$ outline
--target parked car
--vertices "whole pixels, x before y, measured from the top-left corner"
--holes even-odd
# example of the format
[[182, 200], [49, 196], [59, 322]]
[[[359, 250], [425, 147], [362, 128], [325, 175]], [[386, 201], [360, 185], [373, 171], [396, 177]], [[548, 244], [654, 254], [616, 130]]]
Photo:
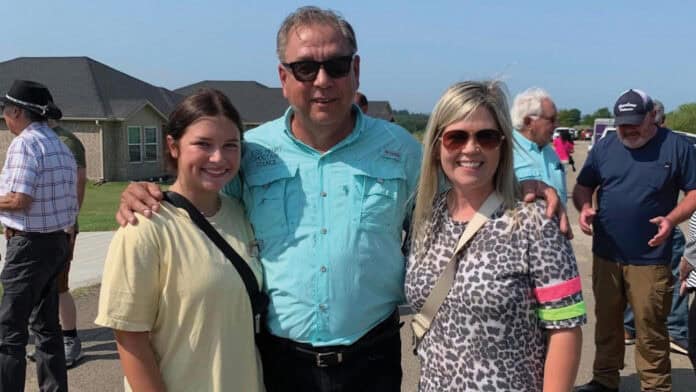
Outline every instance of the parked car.
[[606, 127], [603, 132], [601, 138], [600, 136], [600, 140], [612, 133], [616, 133], [616, 128], [612, 126], [608, 126], [610, 127]]
[[592, 132], [590, 145], [588, 147], [588, 152], [592, 148], [596, 141], [602, 137], [605, 128], [614, 125], [614, 118], [597, 118], [594, 122], [594, 126]]
[[555, 128], [553, 135], [554, 140], [557, 137], [562, 136], [567, 140], [575, 140], [575, 136], [576, 132], [574, 128], [562, 127], [557, 127], [559, 128]]
[[689, 142], [695, 147], [696, 147], [696, 135], [691, 133], [686, 132], [677, 130], [674, 130], [672, 131], [685, 137], [686, 137]]
[[592, 129], [588, 128], [587, 128], [582, 131], [582, 139], [585, 140], [590, 140], [592, 135]]

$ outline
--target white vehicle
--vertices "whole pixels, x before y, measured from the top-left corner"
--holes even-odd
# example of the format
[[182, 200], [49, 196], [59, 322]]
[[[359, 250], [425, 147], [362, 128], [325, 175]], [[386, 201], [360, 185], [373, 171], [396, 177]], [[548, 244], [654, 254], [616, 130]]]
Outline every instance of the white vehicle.
[[616, 128], [612, 126], [610, 127], [606, 127], [603, 132], [601, 138], [600, 136], [600, 140], [604, 138], [610, 134], [611, 133], [616, 133]]
[[696, 147], [696, 134], [686, 132], [677, 130], [674, 130], [672, 131], [676, 133], [682, 135], [687, 138], [688, 141], [695, 147]]
[[597, 118], [594, 122], [594, 126], [590, 144], [588, 148], [588, 152], [592, 148], [596, 141], [602, 137], [605, 128], [614, 125], [614, 118]]
[[576, 131], [574, 128], [562, 127], [557, 127], [559, 128], [555, 128], [553, 135], [554, 140], [557, 137], [561, 136], [562, 134], [569, 135], [572, 140], [576, 139]]

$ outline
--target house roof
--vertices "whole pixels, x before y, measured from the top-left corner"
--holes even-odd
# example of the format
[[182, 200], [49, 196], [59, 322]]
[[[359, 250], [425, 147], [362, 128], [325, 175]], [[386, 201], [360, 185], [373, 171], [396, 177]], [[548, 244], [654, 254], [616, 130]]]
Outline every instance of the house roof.
[[37, 81], [47, 86], [53, 95], [55, 103], [61, 108], [64, 118], [80, 118], [114, 120], [127, 118], [144, 106], [149, 104], [162, 115], [166, 117], [177, 103], [184, 97], [163, 87], [158, 87], [133, 77], [88, 57], [20, 57], [8, 61], [0, 62], [0, 94], [8, 91], [14, 79], [24, 79]]
[[368, 101], [368, 115], [372, 117], [380, 118], [389, 121], [393, 120], [393, 113], [389, 101]]
[[214, 88], [220, 90], [225, 94], [240, 113], [244, 123], [264, 123], [280, 117], [288, 107], [288, 103], [282, 93], [282, 89], [269, 87], [254, 81], [232, 81], [206, 80], [176, 89], [175, 92], [185, 95], [191, 94], [202, 88]]

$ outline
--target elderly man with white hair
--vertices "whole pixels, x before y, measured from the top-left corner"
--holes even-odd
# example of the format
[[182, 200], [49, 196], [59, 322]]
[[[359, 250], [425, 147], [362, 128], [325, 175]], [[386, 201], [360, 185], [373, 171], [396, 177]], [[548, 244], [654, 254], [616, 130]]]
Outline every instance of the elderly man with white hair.
[[526, 90], [515, 97], [511, 111], [511, 115], [514, 129], [514, 163], [515, 173], [519, 181], [532, 180], [542, 181], [555, 189], [561, 201], [565, 205], [567, 198], [567, 192], [564, 168], [551, 144], [553, 132], [557, 124], [557, 113], [555, 104], [548, 93], [543, 89], [534, 87]]

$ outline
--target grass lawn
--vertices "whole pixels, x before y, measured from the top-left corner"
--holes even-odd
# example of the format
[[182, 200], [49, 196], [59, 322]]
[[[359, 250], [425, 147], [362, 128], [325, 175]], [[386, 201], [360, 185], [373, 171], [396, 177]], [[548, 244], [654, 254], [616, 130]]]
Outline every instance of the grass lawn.
[[[128, 184], [128, 182], [108, 182], [97, 186], [88, 181], [86, 188], [85, 198], [78, 218], [80, 231], [84, 232], [93, 231], [106, 231], [115, 230], [119, 227], [115, 220], [115, 216], [120, 200], [120, 196], [122, 192]], [[163, 190], [168, 189], [168, 185], [161, 186]]]
[[128, 184], [128, 182], [108, 182], [98, 186], [94, 185], [88, 181], [85, 194], [83, 205], [78, 218], [80, 231], [84, 232], [91, 231], [104, 231], [115, 230], [119, 227], [115, 220], [114, 216], [120, 201], [120, 195], [123, 190]]

